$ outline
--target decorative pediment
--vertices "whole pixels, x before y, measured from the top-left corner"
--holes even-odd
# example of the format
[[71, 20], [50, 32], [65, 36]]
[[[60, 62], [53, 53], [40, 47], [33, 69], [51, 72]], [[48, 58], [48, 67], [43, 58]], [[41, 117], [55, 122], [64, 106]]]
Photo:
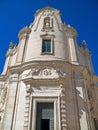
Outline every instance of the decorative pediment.
[[48, 78], [50, 79], [53, 78], [59, 78], [59, 73], [58, 75], [57, 71], [52, 68], [50, 69], [51, 68], [46, 68], [41, 70], [40, 70], [37, 76], [32, 76], [35, 78], [42, 78], [40, 79], [46, 78], [44, 79]]
[[45, 67], [43, 68], [33, 68], [29, 73], [24, 76], [24, 79], [29, 79], [27, 78], [31, 79], [29, 78], [36, 79], [52, 79], [65, 78], [66, 74], [60, 70], [59, 69], [57, 70], [51, 67]]

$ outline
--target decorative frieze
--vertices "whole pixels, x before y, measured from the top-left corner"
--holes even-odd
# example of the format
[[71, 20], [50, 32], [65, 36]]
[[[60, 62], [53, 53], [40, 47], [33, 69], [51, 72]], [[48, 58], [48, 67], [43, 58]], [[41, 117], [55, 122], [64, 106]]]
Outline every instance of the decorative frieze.
[[29, 79], [31, 78], [34, 79], [52, 79], [65, 78], [66, 77], [66, 73], [59, 69], [56, 69], [51, 67], [45, 66], [47, 67], [38, 68], [34, 68], [27, 74], [23, 77], [23, 80], [30, 78]]

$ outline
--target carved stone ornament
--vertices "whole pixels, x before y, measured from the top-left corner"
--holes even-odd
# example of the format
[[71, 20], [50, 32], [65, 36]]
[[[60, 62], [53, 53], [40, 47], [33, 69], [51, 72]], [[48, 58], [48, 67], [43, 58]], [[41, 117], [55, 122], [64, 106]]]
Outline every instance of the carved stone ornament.
[[42, 78], [58, 78], [59, 76], [59, 75], [56, 71], [56, 70], [48, 68], [44, 69], [39, 72], [39, 77]]
[[47, 31], [45, 32], [54, 31], [53, 28], [53, 19], [50, 17], [45, 17], [43, 22], [43, 26], [42, 31]]
[[53, 16], [54, 12], [50, 10], [48, 10], [48, 9], [44, 11], [43, 16]]
[[6, 97], [7, 91], [7, 87], [3, 87], [5, 88], [1, 88], [0, 95], [0, 111], [1, 113], [4, 109], [4, 106]]
[[65, 88], [63, 87], [61, 87], [61, 97], [65, 97]]
[[50, 17], [46, 17], [44, 20], [44, 28], [48, 29], [49, 27], [50, 29]]
[[52, 79], [65, 78], [66, 74], [60, 70], [57, 70], [53, 68], [49, 67], [45, 67], [43, 68], [39, 69], [41, 68], [33, 68], [29, 73], [25, 75], [23, 79], [33, 78], [34, 79]]

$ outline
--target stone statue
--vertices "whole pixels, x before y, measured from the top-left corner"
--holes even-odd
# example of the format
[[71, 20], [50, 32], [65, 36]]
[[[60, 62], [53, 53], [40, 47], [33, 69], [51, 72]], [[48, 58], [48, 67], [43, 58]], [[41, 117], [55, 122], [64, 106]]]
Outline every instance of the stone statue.
[[47, 16], [44, 20], [44, 28], [50, 28], [50, 18], [48, 17]]

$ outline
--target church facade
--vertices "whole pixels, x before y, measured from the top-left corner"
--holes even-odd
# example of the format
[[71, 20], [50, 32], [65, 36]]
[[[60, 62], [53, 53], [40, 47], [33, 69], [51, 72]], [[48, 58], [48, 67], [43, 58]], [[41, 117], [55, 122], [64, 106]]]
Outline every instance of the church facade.
[[0, 77], [0, 130], [98, 130], [98, 77], [94, 73], [91, 58], [91, 54], [88, 49], [87, 45], [84, 40], [81, 45], [77, 45], [77, 33], [75, 29], [69, 25], [62, 22], [61, 18], [61, 14], [59, 10], [50, 7], [46, 7], [37, 11], [36, 10], [34, 22], [28, 27], [27, 26], [20, 30], [18, 35], [19, 39], [19, 43], [16, 47], [12, 41], [6, 54], [6, 60], [4, 68], [2, 73]]

